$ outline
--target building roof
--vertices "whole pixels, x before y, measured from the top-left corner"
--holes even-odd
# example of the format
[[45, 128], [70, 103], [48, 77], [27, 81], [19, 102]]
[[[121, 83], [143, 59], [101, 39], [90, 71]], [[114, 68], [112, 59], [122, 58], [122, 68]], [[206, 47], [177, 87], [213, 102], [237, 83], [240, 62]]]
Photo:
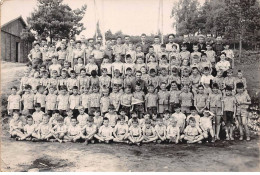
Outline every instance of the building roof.
[[1, 28], [2, 28], [17, 20], [20, 20], [23, 24], [24, 26], [28, 26], [27, 25], [23, 18], [21, 17], [23, 16], [20, 16], [16, 18], [2, 25], [1, 24]]

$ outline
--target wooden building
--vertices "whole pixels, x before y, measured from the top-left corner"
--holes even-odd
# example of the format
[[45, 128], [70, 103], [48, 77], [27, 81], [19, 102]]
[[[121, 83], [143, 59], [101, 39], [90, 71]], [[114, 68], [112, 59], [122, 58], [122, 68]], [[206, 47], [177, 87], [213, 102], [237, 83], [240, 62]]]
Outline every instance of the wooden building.
[[18, 62], [23, 63], [28, 62], [28, 58], [27, 57], [32, 47], [32, 43], [26, 42], [22, 40], [21, 39], [20, 35], [22, 31], [22, 30], [26, 28], [26, 24], [22, 17], [21, 16], [17, 18], [16, 18], [1, 26], [1, 59], [5, 61], [14, 62]]

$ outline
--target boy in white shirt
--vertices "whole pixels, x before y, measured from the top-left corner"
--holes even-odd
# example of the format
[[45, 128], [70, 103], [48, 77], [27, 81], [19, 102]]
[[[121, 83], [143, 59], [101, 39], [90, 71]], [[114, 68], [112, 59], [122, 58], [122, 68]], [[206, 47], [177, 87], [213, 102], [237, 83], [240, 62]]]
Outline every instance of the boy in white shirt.
[[53, 70], [55, 70], [59, 73], [57, 74], [60, 75], [62, 67], [58, 62], [57, 57], [55, 56], [52, 57], [52, 62], [53, 64], [49, 66], [49, 72], [51, 72], [52, 74]]
[[11, 89], [12, 93], [8, 98], [8, 100], [7, 98], [8, 103], [7, 107], [8, 111], [9, 114], [12, 115], [14, 110], [21, 110], [21, 96], [17, 94], [17, 87], [15, 86], [14, 85]]
[[129, 130], [128, 126], [125, 121], [125, 117], [124, 116], [120, 116], [116, 125], [114, 129], [113, 134], [115, 138], [112, 140], [115, 142], [119, 142], [128, 143], [128, 128]]
[[34, 138], [37, 138], [37, 128], [35, 124], [33, 124], [33, 119], [31, 115], [28, 115], [27, 118], [27, 123], [24, 127], [23, 129], [24, 131], [24, 136], [20, 138], [22, 139], [20, 140], [25, 140], [29, 139], [30, 140]]
[[18, 111], [14, 110], [16, 111], [13, 111], [13, 115], [12, 119], [11, 119], [9, 124], [10, 130], [11, 138], [18, 137], [18, 139], [23, 137], [23, 134], [21, 130], [23, 129], [22, 125], [22, 121], [20, 120], [20, 116]]
[[83, 106], [79, 106], [78, 108], [79, 114], [77, 117], [78, 124], [81, 125], [86, 125], [87, 119], [89, 119], [89, 115], [85, 113], [85, 110]]
[[155, 131], [158, 137], [157, 143], [160, 143], [165, 141], [166, 139], [166, 126], [165, 126], [162, 118], [158, 118], [157, 121], [157, 123], [155, 127]]
[[186, 121], [188, 122], [191, 117], [193, 117], [196, 121], [197, 126], [199, 126], [200, 118], [200, 117], [197, 112], [197, 110], [195, 106], [191, 106], [190, 108], [191, 114], [188, 116], [187, 117]]
[[39, 126], [40, 122], [41, 123], [43, 119], [44, 112], [41, 111], [41, 107], [40, 103], [36, 103], [35, 106], [35, 111], [32, 116], [33, 120], [34, 120], [34, 124], [37, 126]]
[[180, 130], [178, 126], [177, 125], [177, 120], [175, 118], [171, 118], [171, 120], [170, 124], [167, 128], [167, 133], [166, 137], [169, 141], [169, 143], [177, 143], [175, 144], [179, 143], [180, 135]]
[[78, 88], [77, 86], [73, 86], [72, 91], [72, 95], [69, 96], [69, 108], [72, 109], [73, 113], [73, 114], [75, 117], [78, 116], [79, 112], [78, 113], [78, 108], [80, 105], [80, 95], [78, 95]]
[[177, 125], [179, 128], [181, 133], [182, 133], [185, 127], [185, 122], [186, 118], [185, 113], [184, 115], [181, 111], [181, 107], [180, 104], [176, 104], [175, 110], [174, 108], [175, 113], [172, 114], [172, 118], [175, 118], [176, 122], [177, 120]]
[[57, 121], [57, 125], [55, 125], [52, 129], [52, 133], [54, 138], [61, 143], [63, 142], [64, 138], [65, 135], [67, 131], [67, 127], [64, 123], [64, 118], [62, 116], [58, 116]]
[[68, 141], [75, 142], [81, 138], [81, 128], [80, 128], [78, 124], [77, 126], [77, 119], [75, 118], [71, 118], [71, 124], [68, 128], [67, 133], [64, 137], [64, 141]]
[[208, 111], [204, 111], [203, 113], [203, 117], [200, 118], [200, 128], [202, 129], [204, 138], [208, 138], [208, 134], [209, 132], [212, 138], [212, 142], [215, 142], [215, 136], [212, 124], [212, 122], [214, 115], [212, 112]]
[[228, 70], [229, 68], [230, 70], [230, 65], [229, 61], [226, 60], [226, 53], [225, 52], [221, 52], [220, 59], [220, 60], [216, 65], [215, 67], [218, 72], [220, 69], [224, 71], [224, 72]]
[[106, 113], [104, 117], [108, 118], [109, 122], [109, 126], [111, 126], [113, 128], [116, 126], [118, 118], [118, 116], [115, 111], [115, 107], [112, 105], [110, 105], [108, 109], [108, 113]]
[[114, 139], [113, 134], [113, 129], [110, 125], [109, 127], [109, 119], [106, 117], [105, 116], [103, 123], [103, 124], [99, 129], [98, 133], [93, 136], [99, 140], [99, 142], [103, 142], [108, 143], [112, 140]]
[[97, 132], [97, 127], [98, 126], [94, 125], [94, 120], [93, 118], [89, 118], [88, 120], [87, 118], [87, 123], [85, 127], [83, 129], [81, 138], [85, 139], [85, 143], [86, 145], [90, 142], [88, 141], [91, 141], [91, 143], [95, 143], [94, 136]]

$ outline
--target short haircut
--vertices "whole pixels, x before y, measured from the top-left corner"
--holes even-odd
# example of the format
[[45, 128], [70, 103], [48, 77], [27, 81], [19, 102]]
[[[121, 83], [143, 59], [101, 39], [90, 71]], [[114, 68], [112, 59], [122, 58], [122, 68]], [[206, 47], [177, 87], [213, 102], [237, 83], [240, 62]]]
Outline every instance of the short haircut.
[[166, 55], [162, 55], [161, 59], [167, 59], [167, 56]]
[[161, 47], [166, 48], [166, 44], [161, 44]]
[[137, 118], [132, 118], [132, 123], [137, 123], [138, 125], [139, 122]]
[[207, 58], [207, 54], [204, 52], [202, 52], [201, 54], [201, 58], [202, 56], [206, 56]]
[[104, 117], [103, 121], [108, 121], [110, 120], [106, 117]]
[[194, 110], [197, 111], [196, 107], [194, 106], [190, 106], [190, 111]]
[[199, 84], [197, 88], [199, 89], [201, 86], [204, 90], [204, 86], [201, 84]]
[[170, 111], [168, 110], [164, 110], [164, 112], [162, 113], [166, 114], [170, 114]]
[[174, 34], [170, 34], [169, 33], [168, 38], [171, 36], [175, 37], [175, 35]]
[[154, 69], [150, 69], [150, 73], [156, 73], [156, 70]]
[[85, 68], [81, 68], [80, 71], [81, 73], [82, 71], [86, 72], [86, 69]]
[[125, 120], [125, 116], [120, 115], [118, 119], [121, 120]]
[[172, 48], [175, 47], [177, 50], [177, 46], [178, 45], [174, 44], [173, 43]]
[[177, 103], [175, 106], [175, 110], [177, 108], [181, 108], [181, 104]]
[[41, 108], [41, 104], [39, 103], [37, 103], [33, 106], [36, 108]]
[[129, 67], [125, 70], [127, 71], [131, 71], [133, 70]]
[[12, 90], [13, 89], [17, 90], [17, 87], [16, 86], [12, 86], [11, 89]]
[[189, 123], [190, 121], [195, 122], [196, 122], [196, 121], [194, 117], [190, 117], [189, 119]]
[[27, 89], [32, 89], [31, 85], [27, 84], [28, 85], [25, 85], [24, 89], [29, 90]]
[[232, 91], [234, 89], [230, 86], [226, 86], [225, 90], [228, 91]]
[[236, 84], [237, 89], [241, 89], [244, 88], [244, 84], [241, 82], [240, 82]]
[[27, 121], [29, 119], [33, 119], [31, 115], [28, 115], [27, 117]]
[[212, 85], [212, 89], [215, 89], [213, 88], [218, 89], [219, 89], [219, 85], [217, 83], [213, 83]]
[[73, 89], [78, 90], [78, 86], [73, 86], [72, 89], [75, 90]]
[[78, 39], [75, 43], [75, 44], [79, 44], [77, 43], [81, 44], [81, 41], [79, 40]]
[[144, 33], [142, 33], [141, 36], [145, 36], [146, 38], [146, 34]]
[[73, 70], [71, 70], [70, 72], [71, 74], [75, 74], [77, 73]]
[[91, 72], [91, 76], [95, 77], [96, 75], [97, 77], [97, 71], [96, 70], [92, 70]]
[[61, 85], [59, 89], [62, 90], [67, 90], [67, 87], [64, 85], [62, 85], [62, 87]]
[[150, 50], [151, 48], [154, 49], [154, 48], [151, 44], [149, 47]]
[[142, 73], [139, 69], [137, 72], [136, 70], [136, 74], [139, 73], [143, 74]]
[[225, 52], [221, 52], [221, 56], [222, 54], [226, 56], [226, 53]]
[[115, 109], [114, 105], [110, 104], [108, 108], [110, 110], [114, 110]]
[[127, 53], [126, 58], [132, 58], [130, 54], [128, 54]]

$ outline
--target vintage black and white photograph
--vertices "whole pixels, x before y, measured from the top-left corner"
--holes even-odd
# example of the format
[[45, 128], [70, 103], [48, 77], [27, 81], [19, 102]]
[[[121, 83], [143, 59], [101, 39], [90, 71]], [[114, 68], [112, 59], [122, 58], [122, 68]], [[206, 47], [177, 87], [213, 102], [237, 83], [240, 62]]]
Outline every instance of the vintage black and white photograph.
[[260, 0], [255, 0], [1, 0], [1, 145], [1, 154], [0, 172], [7, 172], [260, 172], [259, 150], [260, 118]]

